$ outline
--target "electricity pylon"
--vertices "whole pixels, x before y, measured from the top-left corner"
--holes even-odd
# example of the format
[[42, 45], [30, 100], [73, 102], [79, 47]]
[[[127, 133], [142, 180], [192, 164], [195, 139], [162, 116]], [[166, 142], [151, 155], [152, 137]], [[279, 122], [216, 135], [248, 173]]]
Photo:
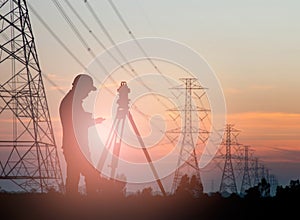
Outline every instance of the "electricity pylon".
[[26, 1], [24, 0], [5, 0], [7, 1], [0, 1], [0, 59], [1, 74], [0, 95], [0, 121], [1, 125], [0, 142], [0, 178], [1, 182], [6, 180], [16, 186], [18, 190], [27, 191], [45, 192], [50, 189], [59, 190], [63, 189], [63, 180], [52, 126], [40, 67]]
[[244, 170], [243, 174], [241, 187], [240, 194], [244, 195], [247, 189], [249, 189], [251, 186], [251, 180], [249, 170], [249, 146], [244, 146]]
[[270, 174], [269, 182], [270, 184], [270, 192], [271, 196], [275, 196], [277, 191], [278, 183], [278, 181], [275, 175], [274, 174]]
[[259, 171], [259, 167], [258, 158], [255, 158], [254, 163], [255, 161], [254, 165], [254, 169], [253, 167], [254, 171], [254, 186], [257, 186], [259, 184], [260, 180]]
[[[204, 108], [194, 107], [192, 102], [193, 98], [192, 96], [195, 90], [198, 90], [203, 92], [199, 97], [197, 94], [197, 98], [200, 98], [206, 93], [202, 91], [206, 90], [201, 86], [196, 78], [183, 78], [181, 79], [184, 83], [184, 88], [178, 87], [172, 89], [181, 89], [185, 90], [185, 106], [181, 109], [171, 109], [168, 111], [176, 111], [183, 112], [184, 116], [183, 127], [174, 129], [167, 132], [167, 135], [174, 134], [178, 135], [181, 134], [182, 138], [180, 141], [181, 146], [179, 154], [178, 159], [171, 190], [173, 194], [176, 190], [181, 180], [182, 176], [186, 174], [190, 176], [191, 175], [195, 175], [197, 182], [202, 185], [202, 183], [200, 175], [200, 171], [198, 163], [198, 158], [196, 150], [197, 144], [197, 139], [201, 140], [203, 143], [207, 141], [207, 137], [200, 137], [200, 134], [208, 134], [209, 132], [204, 129], [199, 128], [194, 126], [193, 121], [195, 116], [194, 114], [201, 111], [204, 112], [210, 111]], [[173, 141], [175, 139], [169, 137], [169, 140]], [[204, 118], [200, 118], [201, 122]], [[203, 191], [203, 188], [198, 190]], [[208, 115], [206, 113], [205, 117]]]
[[237, 193], [237, 187], [232, 162], [232, 155], [231, 150], [234, 145], [237, 145], [236, 139], [237, 133], [236, 135], [237, 130], [234, 128], [232, 124], [227, 124], [226, 127], [225, 132], [225, 136], [222, 145], [225, 145], [225, 151], [226, 149], [225, 158], [225, 162], [223, 170], [221, 182], [220, 187], [220, 191], [222, 194], [226, 194]]

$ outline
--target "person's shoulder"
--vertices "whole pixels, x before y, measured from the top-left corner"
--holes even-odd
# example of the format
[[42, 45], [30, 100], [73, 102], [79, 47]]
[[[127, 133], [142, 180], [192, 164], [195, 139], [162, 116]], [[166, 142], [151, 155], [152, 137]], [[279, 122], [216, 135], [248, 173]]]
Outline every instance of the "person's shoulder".
[[60, 107], [65, 105], [69, 105], [72, 100], [72, 98], [71, 89], [62, 99], [60, 103]]
[[68, 101], [66, 100], [72, 99], [73, 93], [73, 91], [71, 90], [69, 91], [68, 92], [63, 98], [61, 102]]

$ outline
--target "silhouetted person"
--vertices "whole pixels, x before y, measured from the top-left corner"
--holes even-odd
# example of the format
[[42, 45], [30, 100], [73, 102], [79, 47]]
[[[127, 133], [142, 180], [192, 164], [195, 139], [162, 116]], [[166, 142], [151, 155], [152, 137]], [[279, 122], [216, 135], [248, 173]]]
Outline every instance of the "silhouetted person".
[[88, 194], [91, 194], [95, 192], [99, 186], [100, 178], [99, 172], [90, 164], [91, 158], [88, 143], [88, 128], [96, 123], [100, 123], [105, 119], [101, 118], [93, 119], [92, 114], [84, 111], [82, 104], [84, 99], [88, 96], [91, 91], [95, 91], [96, 89], [90, 76], [85, 74], [78, 74], [75, 78], [72, 84], [72, 88], [66, 95], [61, 102], [60, 107], [60, 116], [63, 129], [63, 134], [62, 147], [67, 166], [66, 191], [69, 194], [78, 194], [78, 186], [81, 174], [85, 177], [86, 189]]

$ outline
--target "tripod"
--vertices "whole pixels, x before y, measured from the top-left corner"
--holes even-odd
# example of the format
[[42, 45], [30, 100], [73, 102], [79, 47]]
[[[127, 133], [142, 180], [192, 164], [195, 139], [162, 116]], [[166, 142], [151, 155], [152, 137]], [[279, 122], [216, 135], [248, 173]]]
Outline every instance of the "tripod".
[[164, 188], [160, 180], [157, 172], [154, 166], [151, 158], [147, 150], [144, 142], [142, 138], [131, 114], [128, 107], [129, 103], [128, 95], [130, 91], [125, 81], [122, 81], [120, 86], [117, 91], [119, 92], [119, 98], [117, 102], [118, 106], [116, 116], [114, 120], [107, 139], [102, 153], [97, 166], [101, 173], [110, 148], [113, 146], [113, 153], [114, 157], [112, 157], [111, 168], [111, 173], [110, 178], [115, 178], [116, 170], [118, 166], [118, 159], [120, 152], [125, 122], [126, 118], [128, 118], [131, 125], [134, 131], [136, 136], [145, 156], [158, 185], [161, 191], [164, 196], [166, 195]]

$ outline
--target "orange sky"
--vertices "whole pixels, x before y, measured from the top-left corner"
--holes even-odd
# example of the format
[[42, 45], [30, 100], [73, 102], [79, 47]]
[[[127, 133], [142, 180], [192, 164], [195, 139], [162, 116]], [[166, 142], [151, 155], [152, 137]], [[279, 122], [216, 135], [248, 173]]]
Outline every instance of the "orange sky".
[[267, 146], [269, 147], [280, 148], [291, 150], [300, 150], [300, 114], [295, 114], [275, 112], [248, 112], [244, 113], [228, 114], [228, 121], [236, 125], [237, 128], [241, 130], [240, 137], [241, 141], [245, 144], [253, 145], [253, 148], [257, 148]]
[[[264, 162], [286, 183], [289, 178], [299, 177], [300, 163], [300, 105], [297, 97], [300, 92], [300, 64], [299, 60], [300, 54], [299, 1], [293, 1], [206, 1], [157, 1], [139, 1], [139, 4], [128, 4], [124, 1], [116, 1], [127, 22], [137, 37], [146, 37], [153, 36], [173, 39], [186, 44], [205, 57], [219, 79], [225, 94], [228, 113], [227, 118], [228, 123], [235, 124], [236, 128], [240, 130], [239, 141], [243, 144], [249, 145], [255, 150], [255, 154]], [[83, 70], [55, 40], [40, 23], [36, 17], [30, 14], [42, 71], [66, 93], [70, 88], [74, 76]], [[87, 51], [76, 38], [68, 26], [60, 16], [51, 1], [32, 1], [31, 3], [46, 19], [47, 23], [61, 39], [80, 60], [83, 64], [88, 65], [92, 58]], [[102, 12], [101, 17], [116, 42], [120, 42], [131, 39], [107, 5], [100, 1], [93, 1], [94, 7]], [[44, 78], [48, 101], [57, 143], [60, 149], [61, 141], [61, 129], [58, 114], [59, 103], [64, 95], [55, 88]], [[81, 1], [74, 1], [74, 7], [81, 12], [83, 18], [88, 21], [93, 30], [108, 47], [112, 46], [90, 15]], [[103, 51], [87, 32], [83, 31], [83, 26], [76, 24], [96, 54]], [[174, 76], [178, 78], [180, 70], [172, 68], [168, 65], [159, 66], [168, 73], [173, 72]], [[6, 133], [5, 122], [1, 120], [0, 131], [2, 135]], [[278, 165], [283, 163], [294, 165], [285, 168]], [[61, 162], [64, 162], [60, 151]], [[102, 85], [97, 84], [98, 89]]]

